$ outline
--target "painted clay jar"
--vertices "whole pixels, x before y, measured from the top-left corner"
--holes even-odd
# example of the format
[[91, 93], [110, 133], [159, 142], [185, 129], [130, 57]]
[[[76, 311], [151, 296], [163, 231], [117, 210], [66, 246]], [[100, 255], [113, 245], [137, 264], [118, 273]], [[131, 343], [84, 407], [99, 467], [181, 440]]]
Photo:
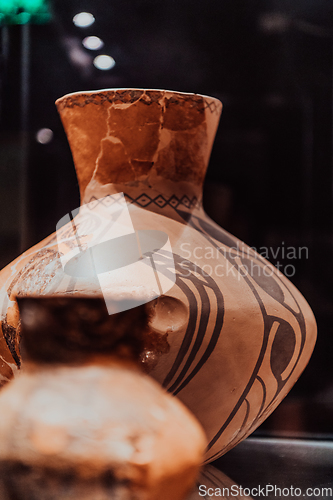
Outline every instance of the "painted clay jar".
[[61, 297], [18, 298], [22, 321], [25, 366], [19, 376], [0, 393], [0, 409], [2, 417], [0, 424], [0, 465], [4, 488], [10, 498], [28, 498], [32, 500], [79, 500], [116, 498], [122, 500], [183, 500], [192, 488], [199, 471], [206, 445], [206, 438], [199, 423], [183, 404], [160, 387], [158, 383], [142, 371], [140, 360], [143, 333], [147, 327], [149, 314], [142, 305], [116, 314], [107, 314], [104, 298]]
[[[152, 313], [142, 358], [147, 371], [169, 391], [180, 398], [197, 417], [205, 429], [209, 442], [206, 455], [206, 461], [214, 460], [245, 438], [268, 416], [291, 389], [308, 362], [316, 340], [316, 323], [310, 307], [292, 283], [260, 255], [217, 225], [206, 215], [202, 206], [202, 186], [222, 107], [218, 100], [210, 97], [166, 91], [128, 89], [74, 93], [61, 98], [56, 103], [70, 143], [80, 187], [82, 206], [109, 204], [121, 192], [125, 198], [135, 231], [160, 230], [167, 235], [171, 246], [176, 282], [169, 290], [150, 302]], [[2, 381], [8, 381], [19, 365], [19, 316], [14, 297], [29, 294], [102, 293], [93, 279], [69, 276], [64, 272], [57, 240], [57, 235], [53, 234], [18, 258], [0, 273], [1, 349]], [[112, 293], [149, 297], [143, 276], [138, 286], [123, 266], [108, 288]]]

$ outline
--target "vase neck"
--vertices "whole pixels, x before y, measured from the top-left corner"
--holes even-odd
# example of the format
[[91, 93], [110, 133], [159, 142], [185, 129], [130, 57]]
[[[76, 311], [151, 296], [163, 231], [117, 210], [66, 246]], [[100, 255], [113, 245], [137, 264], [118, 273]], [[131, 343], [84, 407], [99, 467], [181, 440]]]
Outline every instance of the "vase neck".
[[60, 99], [56, 103], [64, 125], [72, 152], [79, 182], [82, 203], [88, 203], [93, 197], [99, 198], [122, 191], [130, 201], [151, 210], [158, 211], [168, 205], [183, 205], [190, 210], [200, 203], [202, 195], [202, 187], [222, 107], [221, 103], [216, 99], [199, 95], [164, 91], [150, 90], [123, 89], [71, 94]]
[[111, 183], [103, 185], [93, 181], [88, 185], [81, 199], [81, 204], [87, 204], [97, 199], [115, 195], [119, 193], [123, 193], [127, 203], [174, 219], [181, 220], [178, 216], [179, 211], [190, 216], [193, 211], [202, 209], [202, 189], [193, 189], [193, 186], [182, 183], [175, 183], [164, 179], [153, 182], [148, 182], [143, 179], [137, 182], [120, 184]]

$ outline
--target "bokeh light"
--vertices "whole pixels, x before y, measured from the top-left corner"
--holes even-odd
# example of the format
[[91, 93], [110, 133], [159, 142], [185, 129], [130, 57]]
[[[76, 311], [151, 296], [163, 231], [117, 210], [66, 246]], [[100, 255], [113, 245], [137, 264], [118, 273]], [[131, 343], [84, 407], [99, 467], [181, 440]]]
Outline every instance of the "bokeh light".
[[96, 68], [102, 70], [107, 70], [111, 69], [115, 66], [116, 62], [115, 61], [111, 56], [105, 55], [99, 55], [94, 59], [93, 63]]
[[101, 49], [104, 45], [104, 43], [99, 37], [95, 36], [87, 36], [82, 42], [83, 46], [88, 49], [91, 50], [97, 50]]
[[85, 12], [80, 12], [73, 17], [73, 23], [78, 27], [87, 27], [91, 25], [95, 22], [95, 18], [94, 17], [91, 13]]
[[47, 128], [43, 128], [39, 130], [38, 131], [36, 135], [36, 140], [41, 144], [46, 144], [52, 141], [53, 137], [53, 132], [51, 129]]

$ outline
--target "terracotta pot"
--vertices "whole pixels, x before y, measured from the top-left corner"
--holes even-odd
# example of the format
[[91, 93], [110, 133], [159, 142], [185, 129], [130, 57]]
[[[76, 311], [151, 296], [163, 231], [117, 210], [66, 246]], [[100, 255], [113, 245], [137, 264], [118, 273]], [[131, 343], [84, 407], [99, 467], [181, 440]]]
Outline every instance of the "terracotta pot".
[[20, 298], [19, 302], [24, 338], [25, 367], [21, 374], [0, 393], [1, 420], [0, 425], [0, 470], [4, 479], [4, 488], [10, 498], [28, 498], [32, 500], [75, 500], [92, 499], [183, 500], [191, 489], [198, 474], [206, 444], [204, 433], [200, 425], [180, 401], [168, 394], [153, 380], [142, 372], [140, 361], [143, 333], [147, 327], [147, 313], [143, 305], [121, 313], [109, 315], [103, 299], [73, 297], [61, 297]]
[[[167, 235], [173, 252], [169, 261], [175, 268], [177, 283], [159, 297], [154, 296], [143, 275], [133, 276], [124, 265], [107, 284], [108, 292], [146, 299], [156, 297], [151, 303], [153, 314], [142, 358], [149, 373], [190, 408], [202, 424], [209, 438], [206, 460], [213, 460], [234, 446], [248, 435], [270, 414], [292, 387], [307, 364], [315, 343], [316, 333], [315, 319], [305, 299], [283, 275], [257, 253], [214, 223], [205, 213], [202, 206], [202, 186], [221, 110], [221, 103], [216, 99], [199, 95], [150, 90], [106, 90], [71, 94], [58, 100], [57, 104], [71, 147], [80, 187], [82, 203], [103, 206], [123, 192], [135, 231], [160, 230]], [[51, 235], [8, 266], [1, 273], [2, 331], [6, 340], [2, 339], [3, 381], [8, 380], [16, 369], [18, 358], [19, 317], [15, 300], [15, 295], [61, 293], [101, 293], [101, 287], [90, 277], [72, 277], [64, 272], [56, 235]], [[62, 234], [74, 232], [68, 223]], [[167, 255], [159, 250], [160, 259]]]

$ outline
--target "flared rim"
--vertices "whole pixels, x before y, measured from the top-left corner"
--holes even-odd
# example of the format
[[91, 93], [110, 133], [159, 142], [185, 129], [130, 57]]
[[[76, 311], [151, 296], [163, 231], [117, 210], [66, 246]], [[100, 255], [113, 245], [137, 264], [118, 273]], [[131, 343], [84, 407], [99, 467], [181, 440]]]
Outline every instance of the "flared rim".
[[162, 94], [171, 96], [190, 97], [197, 97], [210, 100], [215, 102], [222, 106], [222, 102], [218, 98], [202, 94], [169, 90], [161, 89], [134, 88], [103, 88], [105, 89], [96, 90], [88, 91], [90, 90], [78, 91], [66, 94], [55, 101], [56, 106], [69, 98], [74, 98], [78, 97], [91, 96], [111, 93], [124, 92], [138, 92]]

